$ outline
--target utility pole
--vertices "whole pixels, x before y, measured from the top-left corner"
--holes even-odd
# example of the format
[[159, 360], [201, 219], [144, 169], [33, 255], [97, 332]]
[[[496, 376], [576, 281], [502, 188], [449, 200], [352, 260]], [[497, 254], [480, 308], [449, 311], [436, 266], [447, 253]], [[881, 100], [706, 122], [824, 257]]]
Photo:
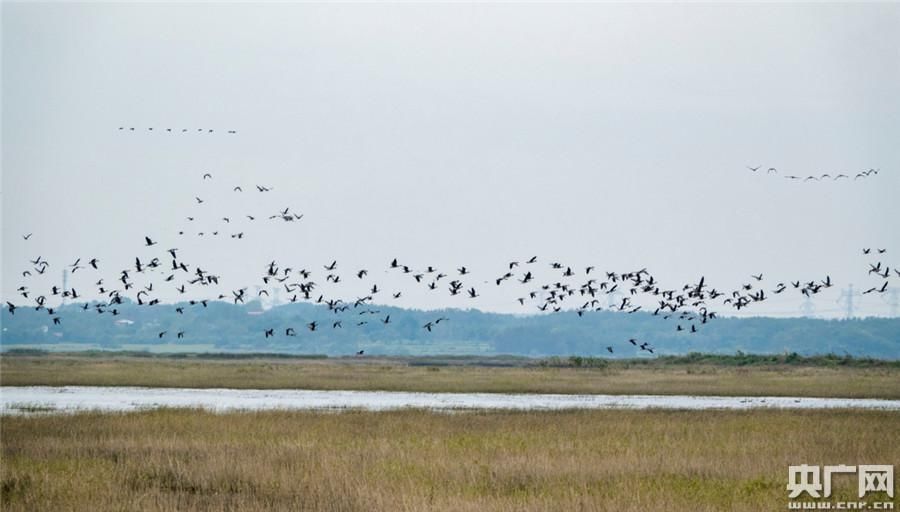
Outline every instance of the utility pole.
[[844, 302], [846, 305], [846, 318], [850, 319], [854, 317], [854, 305], [853, 301], [854, 295], [853, 286], [854, 285], [850, 284], [848, 289], [842, 290], [841, 294], [837, 300], [838, 303]]

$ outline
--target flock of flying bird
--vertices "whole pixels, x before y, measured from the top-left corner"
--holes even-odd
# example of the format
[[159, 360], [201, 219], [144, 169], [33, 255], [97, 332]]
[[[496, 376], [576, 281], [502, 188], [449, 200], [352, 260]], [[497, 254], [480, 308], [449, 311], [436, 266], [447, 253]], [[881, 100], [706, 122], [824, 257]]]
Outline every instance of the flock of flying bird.
[[[310, 332], [371, 324], [391, 324], [391, 316], [378, 310], [376, 304], [389, 304], [403, 295], [402, 281], [433, 293], [445, 293], [464, 301], [477, 299], [483, 286], [512, 290], [520, 307], [548, 313], [574, 312], [578, 317], [603, 310], [632, 314], [642, 310], [664, 320], [672, 320], [676, 331], [692, 334], [717, 317], [713, 305], [741, 310], [789, 291], [809, 297], [834, 286], [830, 276], [767, 284], [762, 274], [750, 275], [747, 282], [729, 290], [715, 288], [702, 277], [696, 282], [667, 287], [645, 268], [622, 271], [600, 271], [594, 266], [575, 267], [559, 261], [544, 261], [535, 255], [507, 262], [491, 281], [477, 281], [466, 265], [444, 270], [428, 265], [417, 265], [395, 258], [378, 269], [391, 276], [390, 288], [373, 280], [374, 269], [360, 268], [344, 269], [334, 260], [320, 267], [295, 267], [272, 261], [260, 268], [257, 296], [250, 295], [248, 286], [221, 290], [222, 276], [182, 258], [177, 247], [160, 251], [159, 243], [149, 236], [144, 236], [142, 252], [135, 256], [133, 266], [116, 271], [114, 278], [100, 276], [101, 268], [99, 258], [78, 258], [66, 267], [72, 275], [89, 273], [99, 299], [81, 304], [81, 310], [117, 316], [124, 298], [128, 297], [139, 306], [151, 307], [160, 303], [157, 293], [165, 286], [181, 295], [196, 291], [205, 298], [193, 298], [176, 306], [175, 313], [183, 315], [186, 307], [205, 308], [211, 300], [228, 301], [238, 304], [269, 294], [276, 287], [285, 291], [293, 302], [301, 301], [325, 306], [330, 317], [306, 322], [304, 328]], [[84, 297], [73, 288], [65, 289], [55, 285], [42, 294], [34, 291], [25, 283], [18, 288], [18, 293], [38, 310], [46, 310], [55, 325], [62, 324], [57, 309], [50, 305], [48, 296], [75, 301]], [[870, 264], [869, 273], [885, 280], [863, 293], [885, 293], [892, 272], [900, 278], [900, 270], [878, 261]], [[326, 290], [349, 280], [365, 287], [366, 293], [348, 300]], [[270, 326], [259, 333], [265, 337], [294, 337], [298, 334], [296, 326]], [[51, 264], [39, 255], [21, 275], [26, 280], [46, 272]], [[285, 208], [268, 215], [268, 219], [289, 222], [299, 221], [303, 216]], [[430, 333], [451, 319], [441, 316], [420, 326]], [[654, 347], [648, 342], [632, 338], [627, 341], [639, 350], [654, 354]], [[884, 255], [886, 248], [866, 249], [863, 255]], [[14, 314], [19, 305], [7, 301], [8, 312]], [[272, 191], [270, 187], [257, 185], [256, 190], [261, 193]], [[181, 340], [187, 333], [179, 329], [175, 336]], [[201, 180], [213, 180], [212, 174], [204, 173]], [[243, 232], [232, 234], [231, 238], [243, 238]], [[159, 339], [169, 335], [169, 331], [160, 331]], [[232, 219], [223, 216], [222, 221], [228, 225]], [[196, 205], [205, 201], [195, 195]], [[22, 239], [29, 240], [33, 234], [27, 233]], [[233, 187], [233, 192], [242, 192], [241, 187]], [[613, 345], [605, 349], [613, 354]], [[252, 222], [257, 217], [246, 215]]]
[[[292, 212], [290, 206], [270, 213], [265, 216], [269, 220], [288, 222], [300, 221], [304, 215]], [[260, 193], [272, 192], [273, 187], [256, 184], [254, 189]], [[234, 239], [243, 239], [245, 233], [241, 231], [230, 233], [230, 237]], [[231, 226], [233, 218], [229, 216], [222, 216], [220, 221]], [[248, 214], [244, 214], [243, 218], [247, 218], [247, 222], [252, 222], [257, 220], [258, 216]], [[198, 196], [194, 196], [195, 203], [198, 205], [204, 204], [206, 200]], [[232, 191], [238, 193], [243, 193], [243, 187], [238, 185], [233, 187]], [[202, 180], [211, 180], [213, 177], [211, 173], [203, 173]], [[212, 236], [218, 236], [220, 232], [218, 228], [207, 233]], [[198, 219], [195, 215], [185, 217], [188, 222], [193, 222]], [[207, 231], [198, 231], [194, 234], [201, 237], [206, 235]], [[187, 233], [183, 230], [179, 230], [178, 235], [184, 235]]]
[[[804, 182], [811, 181], [822, 181], [829, 179], [833, 181], [837, 181], [841, 179], [845, 179], [850, 180], [852, 175], [852, 180], [865, 179], [880, 172], [876, 169], [871, 168], [867, 170], [851, 174], [837, 173], [833, 174], [829, 173], [824, 173], [818, 176], [810, 175], [805, 176], [789, 175], [784, 175], [783, 179], [796, 180]], [[778, 169], [774, 167], [768, 167], [765, 171], [766, 175], [774, 174], [778, 175]], [[746, 168], [755, 173], [761, 171], [763, 167], [761, 164], [754, 167], [748, 166]]]
[[[154, 127], [149, 127], [145, 129], [147, 132], [172, 133], [191, 133], [195, 131], [198, 133], [215, 133], [217, 129], [207, 128], [197, 128], [197, 130], [185, 128], [178, 129], [168, 128], [160, 128], [155, 130]], [[144, 129], [132, 127], [121, 126], [117, 129], [120, 131], [136, 132], [137, 131], [144, 131]], [[237, 130], [227, 130], [223, 133], [232, 134], [236, 134]]]

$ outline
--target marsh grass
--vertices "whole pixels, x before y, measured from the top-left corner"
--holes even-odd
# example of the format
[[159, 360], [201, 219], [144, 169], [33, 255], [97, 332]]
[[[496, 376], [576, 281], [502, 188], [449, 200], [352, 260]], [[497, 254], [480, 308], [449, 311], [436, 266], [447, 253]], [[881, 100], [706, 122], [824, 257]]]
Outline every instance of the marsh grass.
[[[3, 463], [0, 475], [3, 511], [65, 510], [322, 510], [343, 511], [418, 510], [489, 511], [536, 510], [715, 511], [785, 510], [788, 464], [896, 464], [900, 459], [900, 413], [863, 411], [621, 411], [493, 412], [439, 413], [417, 410], [385, 412], [270, 412], [215, 414], [201, 411], [164, 409], [137, 413], [3, 417], [0, 423]], [[855, 479], [849, 477], [835, 481], [835, 499], [855, 499]], [[867, 495], [868, 500], [887, 499], [878, 495]]]
[[872, 398], [900, 398], [900, 367], [880, 367], [763, 365], [745, 366], [711, 364], [645, 365], [614, 363], [599, 367], [558, 367], [554, 366], [496, 367], [457, 365], [433, 366], [414, 366], [391, 360], [368, 359], [334, 360], [275, 359], [265, 360], [193, 360], [123, 357], [102, 359], [64, 356], [24, 357], [0, 357], [0, 385], [85, 385], [260, 389], [370, 390], [439, 392], [572, 393], [633, 394], [679, 394]]

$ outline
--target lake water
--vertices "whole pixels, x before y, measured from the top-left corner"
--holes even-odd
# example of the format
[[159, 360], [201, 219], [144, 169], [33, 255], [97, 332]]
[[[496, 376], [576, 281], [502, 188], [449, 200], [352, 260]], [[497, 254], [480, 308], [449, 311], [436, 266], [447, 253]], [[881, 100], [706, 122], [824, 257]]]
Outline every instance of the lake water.
[[267, 390], [68, 386], [64, 387], [8, 387], [0, 387], [0, 414], [20, 414], [32, 412], [73, 412], [86, 410], [129, 411], [164, 407], [199, 408], [219, 412], [238, 410], [339, 410], [343, 409], [384, 410], [415, 408], [439, 410], [481, 409], [537, 410], [580, 409], [636, 409], [657, 408], [694, 410], [774, 408], [815, 409], [838, 408], [900, 410], [900, 400], [787, 397], [733, 397], [711, 396], [516, 394], [478, 393], [433, 393], [366, 391]]

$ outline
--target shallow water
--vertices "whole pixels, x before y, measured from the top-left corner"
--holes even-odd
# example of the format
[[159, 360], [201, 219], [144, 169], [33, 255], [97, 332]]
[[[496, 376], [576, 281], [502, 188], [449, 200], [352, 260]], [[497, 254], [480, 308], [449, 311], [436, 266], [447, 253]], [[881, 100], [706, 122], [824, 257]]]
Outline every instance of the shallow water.
[[900, 410], [900, 400], [789, 397], [733, 397], [711, 396], [515, 394], [479, 393], [433, 393], [366, 391], [265, 390], [74, 386], [61, 387], [36, 386], [32, 387], [0, 387], [0, 414], [17, 414], [79, 411], [84, 410], [127, 411], [165, 407], [198, 408], [221, 412], [235, 410], [311, 410], [346, 409], [385, 410], [415, 408], [442, 410], [471, 409], [546, 410], [569, 409], [635, 409], [658, 408], [695, 410], [773, 408], [815, 409], [838, 408]]

